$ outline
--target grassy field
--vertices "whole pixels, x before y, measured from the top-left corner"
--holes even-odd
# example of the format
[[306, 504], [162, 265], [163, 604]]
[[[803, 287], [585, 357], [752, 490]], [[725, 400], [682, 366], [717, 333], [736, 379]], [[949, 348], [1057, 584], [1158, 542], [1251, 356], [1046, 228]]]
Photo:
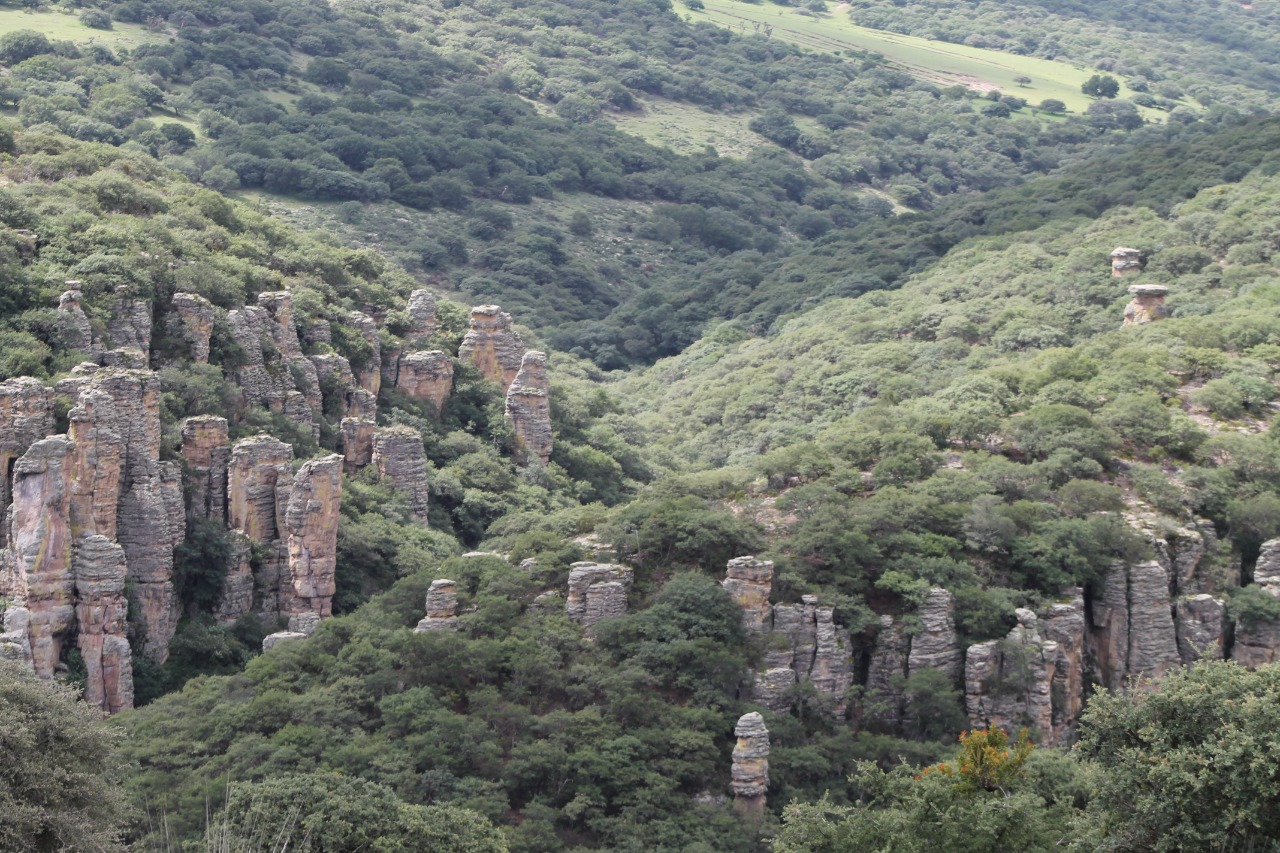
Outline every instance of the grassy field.
[[[1081, 93], [1080, 86], [1094, 72], [1065, 63], [930, 40], [858, 26], [851, 21], [842, 7], [836, 6], [833, 13], [814, 18], [770, 3], [757, 5], [729, 0], [704, 0], [705, 10], [680, 10], [695, 20], [707, 21], [748, 35], [768, 25], [773, 28], [772, 36], [811, 50], [832, 53], [863, 51], [876, 53], [915, 76], [943, 85], [959, 84], [983, 91], [994, 89], [1024, 98], [1033, 104], [1050, 98], [1062, 101], [1072, 111], [1083, 112], [1092, 101]], [[1030, 77], [1032, 83], [1019, 86], [1014, 77]], [[1150, 118], [1164, 115], [1158, 111], [1142, 110]], [[1121, 98], [1134, 94], [1122, 87]]]
[[51, 39], [72, 41], [83, 44], [100, 43], [113, 49], [122, 48], [133, 49], [144, 43], [158, 40], [160, 36], [147, 30], [142, 25], [115, 22], [111, 30], [94, 29], [87, 27], [79, 21], [77, 15], [58, 11], [36, 11], [6, 7], [0, 7], [0, 35], [23, 29], [37, 31]]
[[639, 100], [642, 110], [631, 113], [611, 113], [608, 117], [618, 128], [656, 145], [667, 147], [681, 154], [698, 154], [708, 145], [715, 147], [719, 155], [741, 157], [757, 146], [769, 144], [766, 140], [748, 129], [748, 123], [757, 113], [733, 113], [707, 112], [692, 105], [660, 98], [648, 97]]

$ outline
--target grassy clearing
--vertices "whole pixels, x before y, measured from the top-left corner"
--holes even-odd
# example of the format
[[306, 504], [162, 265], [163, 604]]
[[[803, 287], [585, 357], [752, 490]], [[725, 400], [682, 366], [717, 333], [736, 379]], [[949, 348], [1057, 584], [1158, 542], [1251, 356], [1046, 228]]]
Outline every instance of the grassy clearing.
[[681, 154], [694, 154], [702, 152], [707, 145], [713, 146], [721, 156], [743, 157], [754, 148], [771, 143], [749, 130], [748, 123], [756, 113], [711, 113], [692, 105], [660, 98], [646, 98], [641, 102], [642, 109], [632, 113], [613, 113], [608, 117], [619, 129], [639, 137], [652, 144], [667, 147]]
[[76, 14], [57, 11], [38, 11], [0, 7], [0, 36], [18, 30], [34, 30], [51, 39], [71, 41], [81, 44], [98, 43], [114, 49], [124, 48], [131, 50], [145, 43], [157, 41], [161, 37], [140, 25], [115, 22], [111, 31], [90, 28], [81, 23]]
[[[1017, 55], [866, 28], [854, 24], [842, 8], [829, 15], [812, 18], [772, 4], [755, 5], [731, 0], [704, 0], [705, 10], [681, 10], [694, 20], [707, 21], [748, 35], [767, 25], [773, 28], [772, 36], [807, 49], [835, 54], [863, 51], [877, 53], [912, 75], [943, 85], [958, 84], [984, 91], [995, 89], [1036, 103], [1051, 98], [1064, 102], [1070, 111], [1083, 112], [1092, 101], [1081, 93], [1080, 86], [1094, 72], [1067, 63]], [[1017, 83], [1014, 77], [1027, 76], [1033, 81], [1025, 86]], [[1159, 111], [1142, 110], [1150, 118], [1163, 116]], [[1122, 98], [1134, 94], [1122, 87]]]

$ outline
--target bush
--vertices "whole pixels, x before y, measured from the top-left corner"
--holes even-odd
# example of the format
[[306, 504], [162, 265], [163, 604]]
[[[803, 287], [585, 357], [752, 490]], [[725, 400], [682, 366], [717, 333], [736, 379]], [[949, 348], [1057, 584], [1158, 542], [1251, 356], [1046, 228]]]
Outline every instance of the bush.
[[79, 21], [87, 27], [104, 30], [108, 30], [112, 29], [112, 20], [109, 13], [100, 9], [87, 9], [79, 15]]

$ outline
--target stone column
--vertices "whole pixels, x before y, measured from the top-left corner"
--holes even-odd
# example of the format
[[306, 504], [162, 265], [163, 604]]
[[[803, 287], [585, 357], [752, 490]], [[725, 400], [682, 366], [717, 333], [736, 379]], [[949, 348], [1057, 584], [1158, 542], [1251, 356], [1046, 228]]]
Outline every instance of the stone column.
[[769, 734], [762, 716], [755, 711], [742, 716], [738, 721], [735, 730], [737, 741], [734, 749], [730, 786], [734, 796], [736, 808], [744, 814], [752, 816], [762, 815], [765, 805], [765, 796], [768, 786], [768, 757], [770, 750]]

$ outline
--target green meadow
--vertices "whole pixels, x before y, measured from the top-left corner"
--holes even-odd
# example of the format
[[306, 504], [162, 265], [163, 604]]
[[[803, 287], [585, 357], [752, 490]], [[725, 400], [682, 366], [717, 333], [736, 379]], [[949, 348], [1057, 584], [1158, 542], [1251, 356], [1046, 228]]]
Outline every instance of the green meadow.
[[80, 22], [76, 14], [59, 11], [38, 11], [29, 9], [0, 6], [0, 35], [20, 30], [34, 30], [51, 39], [72, 41], [80, 44], [97, 43], [116, 49], [123, 48], [131, 50], [144, 43], [157, 40], [158, 36], [140, 25], [115, 22], [110, 30], [92, 29]]

